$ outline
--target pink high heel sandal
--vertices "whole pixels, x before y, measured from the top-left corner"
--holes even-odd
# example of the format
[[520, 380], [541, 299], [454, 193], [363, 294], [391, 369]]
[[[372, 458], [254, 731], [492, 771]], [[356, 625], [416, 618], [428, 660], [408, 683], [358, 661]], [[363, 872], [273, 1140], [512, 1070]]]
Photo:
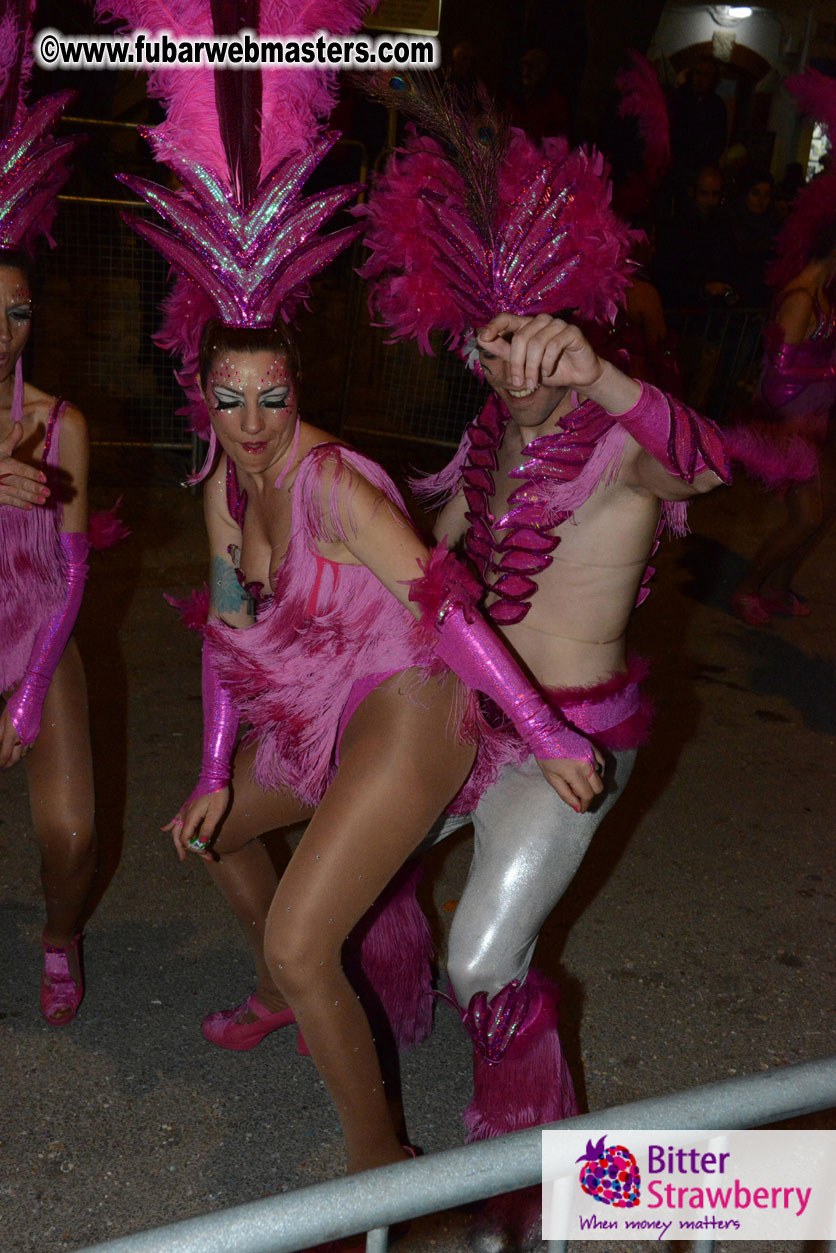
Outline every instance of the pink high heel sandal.
[[731, 599], [731, 607], [733, 614], [748, 625], [758, 626], [770, 624], [770, 613], [763, 599], [755, 593], [745, 592], [735, 592]]
[[[202, 1033], [209, 1042], [229, 1050], [244, 1051], [254, 1048], [271, 1032], [296, 1022], [293, 1010], [289, 1007], [277, 1012], [270, 1012], [253, 994], [241, 1005], [232, 1009], [211, 1014], [204, 1019], [201, 1026]], [[300, 1030], [297, 1037], [297, 1052], [304, 1057], [310, 1054]], [[249, 1011], [256, 1015], [256, 1021], [241, 1021]]]
[[[47, 944], [42, 938], [44, 960], [41, 978], [40, 999], [42, 1012], [47, 1022], [53, 1026], [67, 1025], [74, 1019], [84, 996], [84, 983], [80, 947], [81, 936], [77, 934], [67, 948]], [[70, 973], [69, 952], [74, 954], [78, 971], [78, 983]]]
[[770, 615], [790, 617], [806, 617], [811, 615], [810, 607], [793, 592], [789, 591], [787, 598], [783, 598], [777, 595], [769, 595], [765, 594], [761, 596], [761, 601], [764, 607]]

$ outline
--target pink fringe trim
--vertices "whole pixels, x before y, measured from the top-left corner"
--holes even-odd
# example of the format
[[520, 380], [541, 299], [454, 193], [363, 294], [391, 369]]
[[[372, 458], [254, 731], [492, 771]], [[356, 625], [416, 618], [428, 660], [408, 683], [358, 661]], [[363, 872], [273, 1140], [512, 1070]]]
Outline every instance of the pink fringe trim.
[[[429, 926], [417, 899], [417, 888], [423, 877], [423, 869], [415, 862], [403, 866], [348, 938], [346, 965], [359, 964], [358, 993], [363, 997], [362, 983], [366, 984], [385, 1015], [398, 1048], [409, 1048], [421, 1043], [432, 1033], [433, 1019], [432, 967], [433, 947]], [[371, 1017], [374, 1022], [374, 1007], [370, 1006]]]
[[205, 582], [201, 587], [194, 589], [188, 597], [180, 598], [164, 593], [164, 598], [178, 613], [184, 626], [189, 630], [202, 631], [207, 624], [210, 605], [210, 592], [208, 586]]
[[101, 511], [95, 511], [90, 514], [88, 529], [88, 538], [91, 548], [96, 551], [103, 551], [117, 545], [129, 537], [132, 533], [119, 516], [118, 512], [122, 503], [123, 498], [121, 495], [110, 509]]
[[560, 1045], [557, 1013], [558, 991], [554, 983], [536, 970], [530, 970], [525, 983], [536, 1002], [527, 1021], [509, 1045], [500, 1061], [489, 1065], [474, 1051], [474, 1088], [473, 1097], [463, 1116], [468, 1129], [468, 1142], [497, 1136], [574, 1116], [578, 1111], [572, 1080]]

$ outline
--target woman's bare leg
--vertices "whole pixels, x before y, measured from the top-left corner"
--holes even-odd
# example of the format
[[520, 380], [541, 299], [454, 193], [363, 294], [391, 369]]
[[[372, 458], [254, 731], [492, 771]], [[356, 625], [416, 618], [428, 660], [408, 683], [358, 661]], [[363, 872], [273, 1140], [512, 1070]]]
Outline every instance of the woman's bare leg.
[[[216, 885], [236, 914], [252, 953], [256, 970], [256, 998], [270, 1011], [275, 1012], [285, 1007], [286, 1002], [276, 987], [264, 957], [264, 935], [268, 913], [279, 881], [271, 858], [259, 836], [280, 827], [293, 825], [310, 817], [314, 811], [289, 794], [263, 791], [251, 778], [255, 747], [236, 753], [232, 783], [232, 802], [214, 847], [218, 860], [206, 864]], [[255, 1014], [248, 1014], [244, 1020], [256, 1018]]]
[[[94, 797], [86, 686], [82, 665], [75, 643], [71, 641], [55, 672], [46, 697], [39, 737], [25, 759], [29, 788], [31, 816], [41, 852], [41, 874], [46, 910], [45, 942], [66, 949], [79, 931], [95, 870]], [[70, 954], [70, 972], [77, 978], [74, 955]]]
[[754, 558], [747, 575], [738, 588], [739, 592], [756, 594], [766, 591], [779, 596], [789, 590], [789, 579], [782, 577], [781, 570], [794, 572], [807, 550], [806, 546], [821, 526], [823, 518], [821, 484], [818, 476], [809, 482], [790, 489], [785, 498], [785, 519], [779, 527], [767, 536]]
[[815, 483], [815, 493], [809, 503], [802, 508], [803, 520], [807, 525], [806, 537], [796, 547], [784, 561], [777, 565], [764, 581], [764, 592], [772, 596], [789, 602], [793, 580], [802, 564], [818, 546], [830, 528], [836, 516], [836, 448], [830, 444], [821, 450], [819, 458], [819, 474]]
[[265, 942], [266, 958], [276, 983], [294, 1009], [312, 1055], [337, 1107], [346, 1141], [349, 1171], [358, 1171], [400, 1159], [403, 1155], [390, 1115], [368, 1019], [341, 967], [342, 943], [465, 780], [475, 753], [447, 733], [454, 684], [432, 680], [419, 694], [420, 705], [399, 691], [412, 682], [409, 675], [392, 678], [368, 696], [353, 717], [342, 740], [340, 768], [281, 879], [270, 911]]

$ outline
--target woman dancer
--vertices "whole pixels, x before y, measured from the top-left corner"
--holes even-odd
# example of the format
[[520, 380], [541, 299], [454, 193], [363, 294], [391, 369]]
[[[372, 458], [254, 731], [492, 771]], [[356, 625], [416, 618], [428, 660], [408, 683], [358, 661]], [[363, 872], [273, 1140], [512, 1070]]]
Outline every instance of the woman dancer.
[[[206, 72], [205, 92], [196, 90], [192, 75], [160, 74], [154, 86], [168, 102], [169, 120], [152, 134], [157, 156], [174, 168], [182, 187], [176, 193], [132, 177], [123, 180], [157, 208], [169, 229], [138, 219], [133, 226], [179, 268], [182, 276], [168, 302], [164, 339], [185, 356], [184, 377], [197, 403], [195, 423], [210, 435], [207, 473], [219, 443], [224, 453], [205, 494], [211, 552], [213, 614], [204, 645], [204, 757], [199, 785], [170, 827], [180, 854], [190, 847], [221, 859], [212, 871], [242, 917], [248, 909], [265, 931], [259, 992], [274, 1004], [249, 1003], [221, 1020], [219, 1035], [242, 1036], [269, 1008], [297, 1018], [343, 1123], [350, 1172], [402, 1159], [404, 1152], [389, 1114], [369, 1022], [340, 966], [344, 939], [465, 781], [475, 753], [461, 734], [474, 729], [454, 711], [458, 690], [446, 667], [493, 697], [534, 750], [560, 792], [580, 808], [600, 789], [592, 747], [546, 707], [473, 609], [465, 578], [446, 551], [431, 559], [407, 520], [397, 491], [379, 468], [299, 419], [295, 353], [283, 330], [313, 276], [358, 235], [359, 225], [320, 236], [317, 228], [354, 194], [355, 188], [338, 188], [302, 198], [301, 188], [334, 139], [316, 136], [329, 93], [311, 97], [308, 74], [274, 71], [258, 76]], [[256, 836], [304, 818], [312, 819], [278, 887]], [[253, 1], [245, 25], [265, 37], [306, 32], [274, 29]], [[253, 729], [231, 766], [239, 717]], [[327, 22], [314, 3], [298, 21], [316, 30]], [[207, 127], [206, 100], [224, 104], [216, 124]], [[191, 16], [204, 34], [218, 13]]]
[[[777, 289], [773, 320], [766, 330], [766, 358], [751, 422], [729, 432], [728, 448], [747, 470], [783, 497], [785, 513], [780, 525], [765, 539], [731, 601], [734, 613], [749, 625], [767, 625], [773, 615], [806, 616], [810, 611], [791, 586], [802, 564], [819, 543], [836, 514], [836, 437], [831, 410], [836, 402], [836, 313], [831, 294], [836, 267], [836, 217], [833, 210], [836, 176], [829, 174], [815, 180], [803, 191], [779, 238], [779, 258], [769, 278]], [[812, 69], [788, 83], [807, 111], [836, 123], [836, 85]]]
[[[170, 826], [181, 858], [188, 847], [201, 851], [216, 882], [241, 918], [252, 927], [259, 982], [257, 995], [236, 1011], [213, 1016], [204, 1027], [209, 1038], [228, 1047], [248, 1047], [295, 1016], [341, 1115], [351, 1171], [399, 1160], [402, 1154], [389, 1114], [368, 1021], [340, 965], [343, 941], [464, 783], [474, 759], [474, 747], [462, 741], [455, 709], [457, 686], [438, 658], [494, 694], [543, 755], [576, 752], [578, 760], [543, 765], [557, 788], [584, 809], [601, 785], [589, 766], [590, 746], [548, 715], [485, 625], [450, 610], [469, 599], [448, 556], [431, 558], [407, 519], [397, 491], [380, 468], [299, 419], [295, 356], [283, 330], [241, 331], [210, 325], [203, 339], [202, 378], [214, 432], [225, 454], [205, 490], [205, 510], [211, 553], [213, 622], [206, 631], [204, 693], [207, 727], [200, 785]], [[308, 818], [310, 825], [279, 884], [258, 834]], [[447, 600], [440, 637], [422, 630], [415, 618]], [[239, 712], [253, 727], [228, 778]], [[489, 654], [505, 673], [493, 682], [484, 663]]]
[[32, 508], [0, 507], [0, 688], [6, 699], [0, 718], [0, 769], [7, 770], [25, 758], [33, 825], [41, 850], [41, 874], [46, 908], [41, 1008], [50, 1025], [66, 1025], [75, 1017], [84, 993], [79, 947], [86, 903], [95, 871], [93, 784], [85, 680], [72, 632], [87, 572], [87, 435], [81, 412], [29, 385], [20, 384], [20, 360], [31, 330], [32, 308], [28, 261], [25, 254], [0, 249], [0, 440], [21, 429], [20, 450], [42, 471], [47, 501]]
[[[47, 97], [29, 108], [23, 92], [30, 62], [29, 35], [22, 8], [6, 11], [0, 32], [0, 58], [4, 67], [0, 113], [0, 448], [15, 455], [21, 470], [7, 469], [0, 490], [0, 698], [0, 770], [8, 770], [25, 757], [33, 823], [41, 851], [41, 873], [46, 909], [40, 1006], [50, 1025], [67, 1025], [77, 1013], [84, 991], [78, 943], [95, 869], [92, 772], [84, 675], [72, 636], [87, 570], [87, 437], [81, 413], [23, 382], [22, 355], [30, 334], [32, 315], [30, 260], [35, 241], [50, 228], [55, 214], [57, 193], [69, 174], [68, 161], [78, 139], [54, 140], [53, 128], [73, 93]], [[44, 486], [37, 501], [31, 500], [34, 470]]]

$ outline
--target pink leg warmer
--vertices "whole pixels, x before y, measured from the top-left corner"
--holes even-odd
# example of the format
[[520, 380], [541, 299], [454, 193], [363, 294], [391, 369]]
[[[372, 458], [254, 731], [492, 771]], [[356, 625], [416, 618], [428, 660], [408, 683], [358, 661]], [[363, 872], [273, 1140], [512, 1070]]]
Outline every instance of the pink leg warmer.
[[417, 888], [424, 874], [418, 863], [408, 862], [399, 872], [349, 936], [344, 956], [347, 973], [364, 1001], [375, 1029], [376, 1011], [380, 1010], [399, 1049], [418, 1045], [431, 1034], [433, 1021], [432, 965], [433, 949], [429, 926], [417, 899]]

